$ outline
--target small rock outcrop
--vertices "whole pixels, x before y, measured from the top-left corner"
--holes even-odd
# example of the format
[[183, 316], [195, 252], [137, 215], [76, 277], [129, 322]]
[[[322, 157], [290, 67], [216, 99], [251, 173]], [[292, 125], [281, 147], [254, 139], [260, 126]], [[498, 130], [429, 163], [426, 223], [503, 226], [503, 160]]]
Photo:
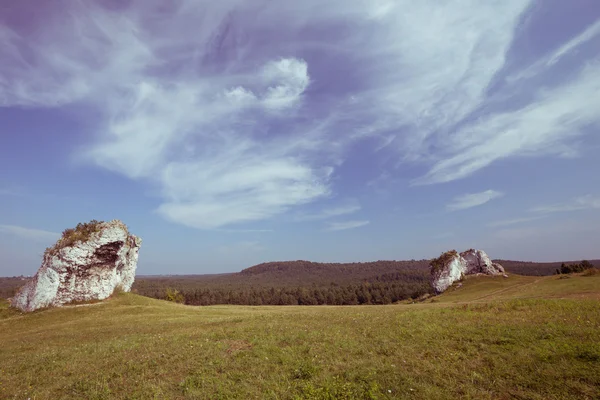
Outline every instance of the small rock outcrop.
[[503, 275], [505, 271], [501, 264], [493, 263], [485, 252], [481, 250], [470, 249], [459, 254], [455, 249], [442, 254], [439, 258], [432, 260], [430, 265], [431, 271], [431, 284], [435, 292], [438, 294], [443, 292], [455, 282], [467, 275], [475, 274], [498, 275]]
[[129, 233], [125, 224], [118, 220], [108, 222], [92, 221], [64, 231], [62, 236], [53, 247], [46, 249], [41, 267], [34, 276], [11, 300], [11, 306], [27, 312], [50, 306], [54, 307], [76, 302], [107, 299], [118, 288], [129, 292], [134, 281], [141, 239]]

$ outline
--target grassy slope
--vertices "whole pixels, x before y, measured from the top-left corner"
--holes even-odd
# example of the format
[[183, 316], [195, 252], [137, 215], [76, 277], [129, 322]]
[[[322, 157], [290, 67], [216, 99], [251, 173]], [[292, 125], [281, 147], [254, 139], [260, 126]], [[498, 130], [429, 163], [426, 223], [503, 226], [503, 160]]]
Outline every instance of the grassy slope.
[[600, 299], [600, 283], [597, 275], [593, 277], [584, 277], [580, 275], [524, 276], [512, 275], [508, 278], [503, 278], [502, 276], [488, 277], [466, 276], [466, 284], [459, 288], [455, 285], [447, 291], [444, 295], [434, 299], [444, 303], [477, 302], [487, 302], [497, 300], [550, 298], [554, 299], [579, 298]]
[[569, 279], [554, 277], [469, 278], [458, 290], [452, 289], [431, 303], [384, 306], [306, 307], [253, 307], [233, 306], [187, 307], [128, 294], [91, 306], [48, 310], [22, 315], [0, 303], [0, 398], [58, 399], [63, 398], [369, 398], [442, 399], [468, 398], [481, 399], [585, 399], [600, 398], [600, 275], [589, 277], [575, 276]]

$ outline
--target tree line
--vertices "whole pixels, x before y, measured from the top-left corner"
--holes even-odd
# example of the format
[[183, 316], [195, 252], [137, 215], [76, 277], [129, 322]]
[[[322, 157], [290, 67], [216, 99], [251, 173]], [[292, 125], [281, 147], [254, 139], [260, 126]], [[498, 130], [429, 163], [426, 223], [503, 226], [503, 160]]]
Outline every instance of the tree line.
[[137, 293], [145, 296], [174, 301], [192, 305], [212, 305], [221, 304], [244, 305], [342, 305], [391, 304], [402, 300], [419, 298], [425, 294], [432, 292], [428, 280], [405, 282], [398, 280], [389, 280], [393, 275], [387, 277], [381, 277], [358, 284], [341, 285], [333, 284], [326, 286], [267, 287], [239, 287], [205, 288], [175, 287], [170, 286], [161, 288], [157, 287], [142, 286], [135, 289]]
[[571, 264], [562, 263], [559, 269], [556, 269], [555, 274], [566, 274], [583, 272], [590, 269], [594, 268], [593, 264], [586, 260], [584, 260], [579, 263]]

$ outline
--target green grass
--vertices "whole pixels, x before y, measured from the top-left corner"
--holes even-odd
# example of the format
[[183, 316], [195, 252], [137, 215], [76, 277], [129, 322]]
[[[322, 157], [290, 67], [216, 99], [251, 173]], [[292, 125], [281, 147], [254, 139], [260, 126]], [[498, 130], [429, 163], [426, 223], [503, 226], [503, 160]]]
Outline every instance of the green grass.
[[370, 399], [587, 399], [600, 398], [600, 274], [591, 277], [573, 276], [567, 280], [555, 277], [467, 278], [462, 287], [435, 298], [435, 302], [381, 306], [248, 307], [242, 306], [191, 307], [124, 293], [108, 301], [87, 306], [45, 310], [23, 315], [0, 302], [0, 399], [200, 399], [204, 398], [281, 399]]

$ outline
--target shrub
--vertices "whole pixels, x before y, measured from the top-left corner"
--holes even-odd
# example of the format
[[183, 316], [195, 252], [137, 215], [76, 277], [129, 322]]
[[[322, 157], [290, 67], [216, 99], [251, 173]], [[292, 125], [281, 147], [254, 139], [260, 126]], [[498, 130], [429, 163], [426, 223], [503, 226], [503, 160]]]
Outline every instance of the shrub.
[[451, 250], [444, 253], [442, 253], [440, 257], [430, 260], [431, 272], [435, 273], [439, 271], [444, 268], [445, 265], [453, 258], [458, 255], [457, 251], [455, 250]]
[[171, 288], [167, 288], [166, 291], [165, 296], [165, 300], [177, 303], [184, 303], [185, 301], [184, 295], [179, 290]]
[[600, 269], [592, 267], [588, 269], [583, 272], [582, 276], [594, 276], [600, 274]]
[[581, 263], [568, 265], [569, 264], [562, 263], [560, 270], [556, 272], [558, 272], [562, 274], [566, 274], [583, 272], [594, 268], [594, 267], [589, 261], [585, 260], [584, 259]]
[[71, 246], [78, 242], [86, 242], [92, 235], [100, 230], [100, 225], [104, 222], [95, 220], [91, 220], [90, 222], [84, 223], [78, 223], [76, 227], [64, 230], [61, 237], [54, 246], [46, 249], [45, 254], [55, 255], [63, 248]]

